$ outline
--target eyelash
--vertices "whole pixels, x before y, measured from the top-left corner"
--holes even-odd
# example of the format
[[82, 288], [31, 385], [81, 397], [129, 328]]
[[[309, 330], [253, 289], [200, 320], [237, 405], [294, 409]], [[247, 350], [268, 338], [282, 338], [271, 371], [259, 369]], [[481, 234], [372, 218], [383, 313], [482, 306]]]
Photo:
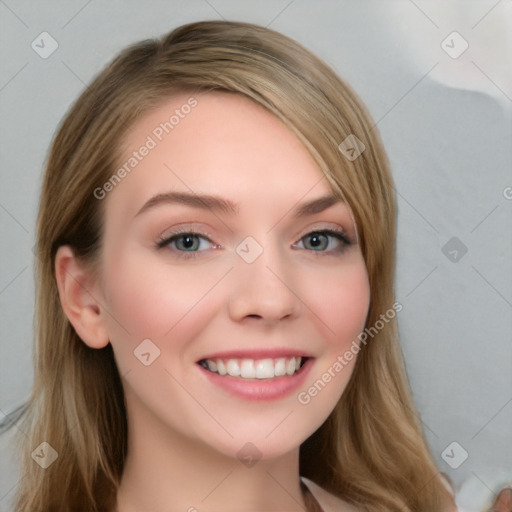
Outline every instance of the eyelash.
[[[335, 252], [342, 253], [344, 249], [352, 244], [351, 240], [350, 240], [343, 230], [324, 229], [320, 230], [314, 230], [304, 235], [300, 240], [312, 235], [324, 235], [333, 237], [342, 243], [342, 246], [336, 249], [332, 249], [329, 251], [317, 251], [310, 249], [304, 249], [315, 254], [315, 256], [328, 256]], [[193, 231], [188, 229], [174, 231], [171, 235], [160, 238], [157, 242], [156, 247], [159, 249], [163, 249], [171, 243], [182, 238], [186, 235], [202, 238], [211, 243], [213, 243], [209, 236], [204, 233]], [[186, 260], [196, 258], [201, 251], [181, 251], [177, 250], [178, 257]]]

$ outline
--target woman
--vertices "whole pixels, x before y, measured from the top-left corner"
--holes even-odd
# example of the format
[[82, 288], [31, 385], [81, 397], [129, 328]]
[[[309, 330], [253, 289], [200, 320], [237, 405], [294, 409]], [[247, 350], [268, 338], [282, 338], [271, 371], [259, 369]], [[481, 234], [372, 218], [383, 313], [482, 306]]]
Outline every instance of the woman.
[[322, 62], [297, 43], [276, 32], [250, 24], [214, 21], [184, 25], [157, 41], [145, 41], [126, 49], [96, 78], [68, 113], [53, 143], [45, 175], [38, 221], [37, 262], [37, 347], [34, 389], [26, 408], [20, 447], [24, 456], [16, 506], [17, 512], [61, 510], [108, 511], [163, 510], [266, 510], [449, 511], [455, 506], [430, 455], [412, 399], [397, 337], [396, 314], [402, 306], [394, 299], [395, 202], [388, 160], [368, 112], [357, 95]]

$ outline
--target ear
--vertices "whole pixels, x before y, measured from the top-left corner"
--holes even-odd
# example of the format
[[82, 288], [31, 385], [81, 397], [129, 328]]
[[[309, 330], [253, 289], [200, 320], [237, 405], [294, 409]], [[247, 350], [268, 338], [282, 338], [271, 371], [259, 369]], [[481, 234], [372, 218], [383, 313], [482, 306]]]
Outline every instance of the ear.
[[80, 263], [69, 246], [60, 246], [57, 251], [55, 259], [55, 273], [60, 301], [64, 312], [78, 335], [89, 347], [99, 349], [105, 347], [109, 342], [108, 334], [104, 324], [101, 289], [93, 280], [90, 274]]

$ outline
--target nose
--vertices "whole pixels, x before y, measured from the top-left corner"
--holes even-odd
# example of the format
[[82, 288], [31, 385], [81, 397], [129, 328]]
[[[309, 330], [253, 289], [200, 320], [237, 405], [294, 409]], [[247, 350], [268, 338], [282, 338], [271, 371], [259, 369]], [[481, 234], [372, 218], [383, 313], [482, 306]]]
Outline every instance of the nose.
[[283, 319], [290, 319], [298, 316], [303, 306], [297, 289], [298, 285], [294, 275], [294, 270], [284, 261], [284, 257], [277, 248], [271, 249], [268, 245], [252, 264], [247, 262], [242, 258], [238, 258], [231, 276], [233, 284], [229, 302], [229, 314], [234, 321], [245, 321], [249, 318], [270, 324], [274, 324]]

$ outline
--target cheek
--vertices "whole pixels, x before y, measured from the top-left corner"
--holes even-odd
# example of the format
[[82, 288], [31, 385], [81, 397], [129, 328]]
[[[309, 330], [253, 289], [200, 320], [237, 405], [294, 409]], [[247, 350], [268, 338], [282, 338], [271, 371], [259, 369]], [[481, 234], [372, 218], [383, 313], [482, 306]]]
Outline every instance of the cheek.
[[[107, 285], [109, 292], [109, 302], [107, 306], [112, 317], [109, 321], [110, 328], [119, 341], [126, 345], [126, 340], [130, 339], [134, 349], [144, 339], [148, 338], [162, 348], [171, 341], [176, 349], [199, 333], [210, 314], [207, 298], [223, 275], [222, 269], [216, 272], [197, 266], [187, 272], [175, 266], [163, 264], [153, 264], [134, 251], [129, 256], [113, 258], [107, 268]], [[115, 346], [116, 340], [110, 339]]]
[[[335, 407], [343, 393], [351, 377], [359, 350], [358, 335], [363, 331], [370, 303], [370, 287], [365, 265], [362, 257], [356, 264], [347, 266], [339, 272], [326, 274], [323, 287], [318, 286], [319, 281], [315, 284], [316, 293], [311, 293], [310, 297], [316, 299], [311, 308], [315, 314], [310, 317], [315, 318], [317, 329], [322, 332], [325, 342], [323, 354], [317, 362], [316, 369], [311, 374], [297, 396], [298, 403], [304, 406], [304, 413], [310, 421], [312, 432], [325, 420]], [[313, 286], [312, 281], [309, 286]]]
[[316, 291], [310, 293], [310, 297], [315, 300], [315, 309], [322, 321], [319, 326], [322, 330], [325, 339], [329, 344], [328, 350], [341, 350], [350, 345], [357, 337], [364, 328], [370, 301], [370, 290], [368, 278], [365, 266], [361, 256], [360, 261], [338, 273], [329, 273], [324, 281], [325, 285], [320, 288], [317, 283], [310, 282], [309, 286]]

